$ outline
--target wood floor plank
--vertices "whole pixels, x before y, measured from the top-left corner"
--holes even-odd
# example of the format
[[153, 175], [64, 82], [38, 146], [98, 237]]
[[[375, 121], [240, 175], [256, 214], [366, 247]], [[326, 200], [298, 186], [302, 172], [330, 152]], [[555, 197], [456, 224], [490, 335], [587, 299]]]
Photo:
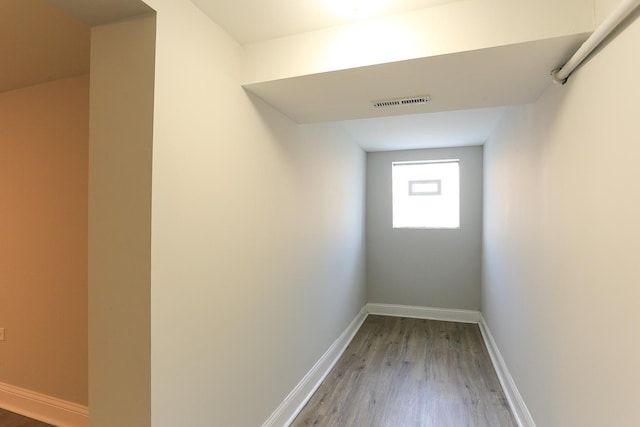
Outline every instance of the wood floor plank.
[[291, 425], [295, 427], [314, 425], [332, 427], [356, 426], [379, 427], [513, 427], [517, 426], [492, 365], [477, 325], [449, 322], [381, 316], [369, 316], [331, 372]]
[[49, 424], [45, 423], [29, 418], [23, 416], [0, 408], [0, 426], [3, 427], [54, 427]]

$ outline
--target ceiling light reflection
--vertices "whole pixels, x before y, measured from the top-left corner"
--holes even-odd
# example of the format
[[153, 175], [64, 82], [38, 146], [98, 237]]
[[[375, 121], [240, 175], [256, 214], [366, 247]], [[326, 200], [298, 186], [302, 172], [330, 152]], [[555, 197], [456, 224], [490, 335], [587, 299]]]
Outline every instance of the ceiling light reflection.
[[324, 0], [330, 10], [340, 18], [346, 20], [354, 20], [368, 18], [378, 15], [384, 8], [388, 4], [389, 0]]

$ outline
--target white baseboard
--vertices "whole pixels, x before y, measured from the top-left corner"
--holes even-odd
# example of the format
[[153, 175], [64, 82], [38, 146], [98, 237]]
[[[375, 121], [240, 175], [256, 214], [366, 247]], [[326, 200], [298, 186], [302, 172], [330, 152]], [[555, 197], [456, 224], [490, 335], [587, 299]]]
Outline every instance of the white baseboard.
[[500, 382], [517, 422], [520, 427], [535, 427], [535, 423], [515, 383], [500, 352], [483, 316], [481, 316], [479, 324], [480, 330], [486, 346]]
[[263, 423], [262, 427], [275, 427], [288, 426], [303, 408], [333, 367], [343, 353], [366, 318], [368, 313], [365, 306], [357, 315], [350, 324], [305, 376], [284, 400], [267, 420]]
[[366, 307], [369, 314], [402, 317], [436, 320], [466, 323], [479, 323], [481, 316], [480, 312], [471, 310], [447, 309], [412, 306], [396, 305], [369, 303]]
[[21, 388], [6, 384], [0, 382], [0, 407], [9, 411], [13, 412], [60, 427], [84, 427], [88, 426], [88, 408], [84, 406]]
[[[537, 427], [497, 347], [493, 337], [482, 315], [479, 311], [382, 304], [369, 303], [364, 307], [347, 328], [264, 423], [261, 427], [274, 427], [287, 426], [293, 421], [336, 363], [366, 318], [368, 314], [426, 319], [478, 324], [493, 365], [519, 427]], [[0, 383], [0, 403], [2, 402], [1, 393], [2, 389]]]

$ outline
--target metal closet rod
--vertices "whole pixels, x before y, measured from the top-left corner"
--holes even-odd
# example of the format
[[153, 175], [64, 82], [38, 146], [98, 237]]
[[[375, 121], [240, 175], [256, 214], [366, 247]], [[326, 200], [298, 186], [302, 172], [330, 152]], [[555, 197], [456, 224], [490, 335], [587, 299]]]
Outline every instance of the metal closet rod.
[[551, 72], [554, 83], [564, 84], [573, 71], [580, 65], [593, 50], [597, 48], [608, 35], [619, 26], [619, 24], [633, 12], [640, 4], [640, 0], [623, 0], [618, 6], [595, 30], [563, 67], [556, 69]]

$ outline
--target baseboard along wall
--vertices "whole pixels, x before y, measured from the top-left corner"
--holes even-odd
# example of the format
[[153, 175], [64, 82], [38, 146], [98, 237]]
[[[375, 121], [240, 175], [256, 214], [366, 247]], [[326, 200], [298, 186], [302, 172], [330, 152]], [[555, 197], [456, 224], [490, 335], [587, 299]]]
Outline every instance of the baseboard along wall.
[[264, 423], [261, 427], [286, 427], [291, 423], [303, 408], [333, 367], [347, 347], [366, 318], [369, 314], [378, 315], [436, 320], [478, 324], [490, 357], [519, 427], [535, 427], [535, 424], [498, 349], [494, 339], [481, 313], [473, 310], [446, 309], [425, 307], [368, 303], [358, 314], [350, 324], [319, 360]]
[[[479, 311], [382, 304], [370, 303], [365, 306], [342, 333], [272, 414], [261, 427], [285, 427], [291, 423], [321, 384], [345, 350], [368, 315], [379, 315], [416, 318], [478, 324], [492, 362], [511, 408], [520, 427], [537, 427], [513, 379], [484, 318]], [[0, 382], [0, 407], [13, 412], [60, 427], [85, 427], [89, 426], [88, 408], [84, 406]]]
[[0, 383], [0, 407], [9, 411], [37, 420], [61, 427], [86, 427], [89, 425], [88, 416], [88, 407], [14, 386], [8, 384]]
[[459, 322], [462, 323], [473, 323], [477, 324], [480, 320], [480, 312], [471, 310], [447, 309], [412, 306], [383, 304], [369, 303], [366, 307], [369, 314], [424, 319]]
[[481, 316], [479, 324], [480, 330], [495, 370], [503, 389], [513, 413], [520, 427], [536, 427], [535, 423], [517, 387], [499, 350], [491, 332], [483, 316]]
[[300, 412], [331, 370], [345, 350], [366, 318], [368, 314], [365, 307], [363, 307], [346, 329], [336, 340], [291, 392], [267, 420], [263, 423], [262, 427], [273, 427], [288, 426]]

